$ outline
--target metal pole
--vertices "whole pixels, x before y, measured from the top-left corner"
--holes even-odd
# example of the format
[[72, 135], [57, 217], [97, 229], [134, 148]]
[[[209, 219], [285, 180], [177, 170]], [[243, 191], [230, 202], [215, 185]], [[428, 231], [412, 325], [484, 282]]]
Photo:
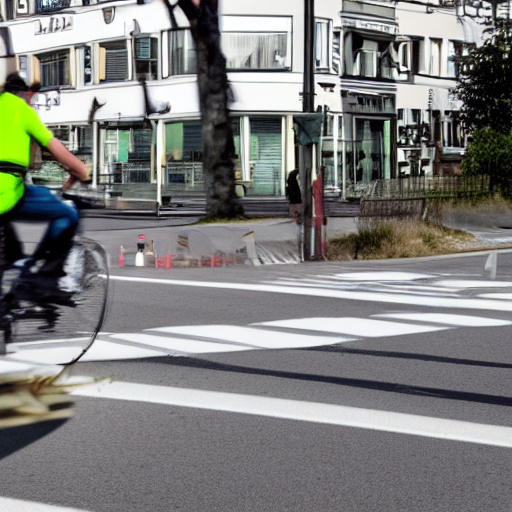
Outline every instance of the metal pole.
[[[304, 0], [304, 62], [303, 85], [303, 112], [314, 113], [314, 92], [315, 88], [313, 60], [314, 56], [314, 31], [315, 27], [314, 8], [314, 0]], [[313, 152], [313, 145], [309, 144], [301, 146], [302, 154], [302, 166], [300, 169], [303, 194], [303, 222], [304, 260], [308, 261], [312, 259], [314, 255], [311, 250], [312, 244], [312, 239], [311, 230], [313, 226], [312, 211], [312, 182]]]

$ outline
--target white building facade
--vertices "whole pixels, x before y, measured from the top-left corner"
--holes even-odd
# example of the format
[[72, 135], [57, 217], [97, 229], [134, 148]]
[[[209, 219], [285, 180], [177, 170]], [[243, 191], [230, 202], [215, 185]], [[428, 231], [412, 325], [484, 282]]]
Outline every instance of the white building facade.
[[[67, 146], [91, 164], [94, 184], [105, 187], [112, 196], [156, 198], [188, 193], [201, 192], [203, 183], [201, 130], [195, 70], [195, 54], [185, 15], [176, 7], [174, 25], [162, 0], [0, 0], [0, 83], [8, 72], [16, 69], [28, 82], [41, 81], [41, 91], [32, 100], [41, 118]], [[432, 173], [435, 166], [435, 141], [459, 156], [465, 144], [457, 113], [461, 106], [448, 93], [455, 84], [456, 67], [452, 57], [481, 42], [481, 29], [473, 20], [462, 15], [461, 6], [428, 6], [406, 2], [336, 0], [315, 1], [315, 106], [325, 113], [319, 164], [323, 166], [326, 188], [354, 195], [371, 181], [407, 174]], [[295, 0], [267, 0], [249, 1], [221, 0], [221, 33], [233, 98], [230, 106], [237, 158], [235, 164], [238, 193], [249, 195], [283, 195], [287, 173], [298, 166], [293, 117], [302, 111], [304, 55], [304, 4]], [[147, 116], [141, 78], [145, 77], [152, 113]]]

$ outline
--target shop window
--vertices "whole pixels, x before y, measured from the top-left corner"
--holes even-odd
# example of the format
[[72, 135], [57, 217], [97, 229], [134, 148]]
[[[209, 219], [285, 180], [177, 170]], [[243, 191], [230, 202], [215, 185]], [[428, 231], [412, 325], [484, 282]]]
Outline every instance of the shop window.
[[67, 125], [58, 125], [56, 126], [51, 126], [50, 129], [56, 139], [57, 139], [63, 144], [67, 147], [69, 147], [70, 139], [70, 127]]
[[87, 126], [83, 127], [77, 127], [77, 150], [79, 154], [92, 154], [93, 146], [93, 135], [91, 126]]
[[389, 120], [356, 119], [356, 138], [353, 157], [355, 161], [353, 182], [360, 182], [367, 183], [373, 180], [382, 179], [386, 179], [390, 177], [390, 166], [391, 142], [390, 129], [391, 125]]
[[198, 121], [191, 121], [189, 122], [179, 122], [166, 124], [166, 174], [166, 182], [171, 185], [176, 185], [184, 187], [188, 189], [202, 188], [204, 180], [204, 176], [202, 162], [202, 124]]
[[158, 76], [158, 39], [154, 37], [144, 37], [135, 39], [135, 69], [137, 78], [145, 77], [147, 79], [152, 80], [156, 80]]
[[223, 31], [221, 41], [223, 51], [226, 58], [227, 69], [243, 71], [248, 70], [291, 70], [291, 18], [287, 17], [228, 16], [224, 16], [223, 21]]
[[437, 77], [441, 75], [441, 59], [442, 39], [430, 39], [430, 65], [429, 74]]
[[315, 20], [315, 39], [314, 43], [315, 47], [315, 69], [318, 71], [330, 71], [330, 66], [329, 58], [330, 54], [330, 47], [329, 43], [330, 35], [330, 21], [326, 20]]
[[110, 82], [123, 81], [128, 79], [128, 54], [126, 40], [118, 41], [100, 43], [99, 48], [99, 80], [102, 82]]
[[39, 77], [34, 77], [36, 81], [39, 79], [43, 88], [66, 86], [70, 85], [70, 50], [61, 50], [56, 52], [51, 52], [37, 55], [36, 58], [39, 65]]
[[103, 128], [100, 134], [101, 144], [102, 166], [100, 176], [100, 183], [149, 183], [151, 179], [151, 150], [152, 130], [136, 126], [122, 128]]
[[197, 70], [197, 59], [196, 52], [190, 30], [176, 30], [169, 33], [169, 53], [170, 63], [169, 67], [171, 75], [191, 74], [195, 74]]

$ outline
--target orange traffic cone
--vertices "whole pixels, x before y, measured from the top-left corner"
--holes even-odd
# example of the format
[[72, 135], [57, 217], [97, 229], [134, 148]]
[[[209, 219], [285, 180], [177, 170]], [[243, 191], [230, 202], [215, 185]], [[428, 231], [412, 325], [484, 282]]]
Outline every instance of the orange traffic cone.
[[166, 265], [166, 269], [171, 269], [172, 267], [172, 259], [170, 251], [167, 255]]
[[118, 262], [119, 266], [123, 266], [125, 265], [124, 254], [124, 248], [121, 244], [120, 249], [119, 258]]

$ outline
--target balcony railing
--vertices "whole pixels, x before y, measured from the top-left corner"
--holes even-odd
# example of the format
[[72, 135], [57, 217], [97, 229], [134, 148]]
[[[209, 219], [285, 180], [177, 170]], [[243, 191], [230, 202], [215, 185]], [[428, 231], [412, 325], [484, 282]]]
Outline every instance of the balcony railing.
[[71, 0], [37, 0], [36, 7], [36, 14], [42, 14], [56, 12], [66, 8], [70, 7]]

